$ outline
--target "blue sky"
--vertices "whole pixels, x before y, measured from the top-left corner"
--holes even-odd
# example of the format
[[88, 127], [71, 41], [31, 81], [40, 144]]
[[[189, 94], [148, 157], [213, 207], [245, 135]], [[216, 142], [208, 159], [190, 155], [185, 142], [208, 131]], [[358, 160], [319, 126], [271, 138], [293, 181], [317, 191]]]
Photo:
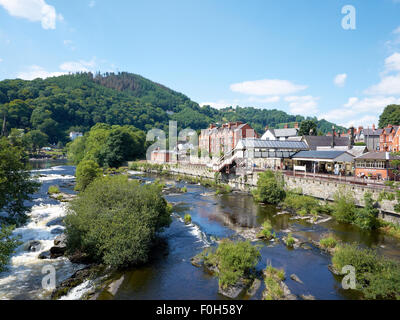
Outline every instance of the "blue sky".
[[[387, 104], [400, 103], [400, 0], [273, 0], [252, 0], [246, 1], [226, 0], [113, 0], [0, 0], [0, 79], [17, 78], [31, 79], [78, 71], [125, 71], [137, 73], [187, 95], [195, 101], [218, 107], [234, 105], [281, 109], [290, 113], [316, 116], [347, 126], [351, 124], [369, 126], [378, 121], [378, 116]], [[346, 4], [355, 7], [356, 30], [345, 30], [342, 26], [342, 9]]]

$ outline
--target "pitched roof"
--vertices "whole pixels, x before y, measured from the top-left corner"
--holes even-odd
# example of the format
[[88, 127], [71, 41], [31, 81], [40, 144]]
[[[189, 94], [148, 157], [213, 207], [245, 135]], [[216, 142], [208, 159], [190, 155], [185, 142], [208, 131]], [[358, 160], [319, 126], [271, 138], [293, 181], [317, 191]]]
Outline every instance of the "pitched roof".
[[370, 129], [363, 129], [362, 132], [364, 136], [380, 136], [382, 134], [383, 130], [384, 129], [374, 129], [376, 130]]
[[251, 138], [247, 139], [241, 139], [238, 143], [236, 148], [243, 148], [241, 147], [250, 148], [256, 148], [277, 149], [282, 149], [303, 150], [307, 150], [308, 148], [307, 144], [303, 142], [293, 141], [268, 140], [254, 139]]
[[371, 160], [400, 160], [400, 156], [393, 155], [392, 153], [388, 152], [369, 152], [367, 153], [362, 155], [356, 158], [356, 160], [362, 160], [360, 159]]
[[297, 136], [298, 130], [297, 128], [287, 128], [285, 129], [273, 129], [273, 133], [275, 136], [276, 137], [286, 137]]
[[349, 150], [348, 146], [335, 146], [334, 148], [328, 147], [317, 147], [317, 151], [345, 151], [354, 156], [355, 157], [359, 156], [363, 154], [364, 154], [367, 149], [367, 146], [352, 146], [351, 150], [350, 148]]
[[[327, 146], [331, 146], [332, 142], [332, 137], [324, 136], [304, 136], [304, 139], [308, 145], [310, 149], [314, 150], [318, 147]], [[335, 137], [334, 142], [335, 142], [335, 146], [348, 146], [349, 144], [349, 137]]]
[[313, 150], [311, 151], [301, 151], [295, 154], [292, 158], [297, 159], [295, 158], [300, 158], [319, 159], [328, 159], [332, 160], [348, 152], [344, 151], [317, 151]]

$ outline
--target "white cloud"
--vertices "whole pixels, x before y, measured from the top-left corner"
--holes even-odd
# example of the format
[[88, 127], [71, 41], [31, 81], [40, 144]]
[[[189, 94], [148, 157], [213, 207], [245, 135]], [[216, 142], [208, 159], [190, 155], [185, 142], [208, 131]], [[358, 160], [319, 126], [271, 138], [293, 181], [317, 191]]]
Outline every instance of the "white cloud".
[[96, 2], [93, 0], [89, 2], [89, 7], [92, 8], [96, 5]]
[[347, 79], [347, 74], [345, 73], [341, 74], [338, 74], [334, 79], [334, 84], [339, 87], [343, 87], [344, 86]]
[[90, 72], [88, 71], [94, 72], [97, 65], [95, 57], [89, 61], [82, 60], [76, 61], [71, 61], [62, 63], [59, 67], [59, 71], [54, 71], [50, 72], [40, 66], [34, 65], [30, 66], [27, 71], [23, 71], [17, 74], [17, 77], [26, 80], [32, 80], [38, 78], [44, 79], [49, 77], [58, 76], [70, 73], [81, 72]]
[[398, 27], [394, 30], [393, 29], [393, 34], [400, 34], [400, 26]]
[[400, 71], [400, 53], [396, 52], [392, 54], [392, 55], [385, 59], [385, 73], [393, 71]]
[[62, 21], [63, 19], [62, 15], [57, 14], [55, 7], [47, 4], [44, 0], [0, 0], [0, 5], [4, 7], [10, 15], [17, 17], [28, 19], [29, 21], [36, 22], [41, 22], [42, 27], [45, 29], [55, 29], [57, 19]]
[[317, 100], [320, 98], [315, 97], [308, 95], [310, 96], [293, 96], [285, 97], [284, 101], [289, 102], [290, 113], [295, 114], [299, 114], [308, 116], [309, 115], [315, 115], [318, 111], [318, 105]]
[[0, 58], [0, 63], [4, 61], [2, 60], [4, 59]]
[[272, 95], [270, 96], [280, 95], [284, 95], [293, 94], [300, 91], [305, 90], [308, 86], [301, 85], [297, 85], [291, 82], [286, 80], [270, 79], [265, 79], [263, 80], [249, 81], [233, 84], [229, 87], [232, 91], [244, 94], [260, 96], [265, 96]]
[[64, 40], [63, 42], [64, 46], [65, 46], [71, 50], [74, 51], [76, 50], [76, 48], [72, 40]]
[[65, 72], [49, 72], [47, 71], [43, 68], [39, 66], [35, 65], [29, 67], [27, 71], [22, 72], [18, 73], [17, 78], [18, 78], [26, 80], [32, 80], [37, 78], [41, 78], [44, 79], [50, 77], [59, 76], [65, 74]]
[[379, 116], [387, 105], [394, 104], [400, 104], [400, 98], [392, 97], [377, 96], [375, 97], [360, 99], [356, 97], [351, 97], [345, 105], [341, 108], [335, 109], [323, 114], [318, 117], [331, 121], [336, 122], [341, 125], [348, 127], [351, 125], [357, 126], [361, 125], [366, 126], [372, 126], [372, 124], [377, 124]]
[[93, 60], [87, 61], [83, 60], [66, 62], [65, 62], [59, 66], [62, 71], [69, 72], [84, 72], [93, 71], [96, 65], [95, 58], [91, 59]]
[[383, 77], [380, 82], [380, 83], [377, 84], [372, 86], [365, 91], [366, 94], [373, 95], [400, 95], [400, 73], [396, 75]]

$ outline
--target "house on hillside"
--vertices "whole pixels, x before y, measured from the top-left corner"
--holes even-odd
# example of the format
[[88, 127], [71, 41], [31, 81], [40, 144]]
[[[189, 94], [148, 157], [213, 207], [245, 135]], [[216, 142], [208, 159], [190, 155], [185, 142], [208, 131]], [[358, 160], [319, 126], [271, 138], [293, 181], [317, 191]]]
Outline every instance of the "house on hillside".
[[238, 121], [236, 122], [232, 122], [226, 123], [219, 127], [215, 124], [211, 124], [209, 128], [201, 130], [201, 133], [199, 137], [199, 147], [202, 152], [206, 151], [209, 155], [218, 157], [233, 150], [241, 139], [250, 138], [258, 138], [257, 134], [253, 128], [249, 124]]
[[83, 135], [83, 133], [81, 132], [75, 132], [73, 131], [69, 133], [70, 140], [73, 141], [77, 138], [80, 137], [84, 136]]
[[266, 130], [266, 131], [261, 138], [261, 140], [271, 140], [269, 141], [279, 140], [284, 141], [294, 137], [298, 136], [299, 128], [299, 124], [295, 122], [294, 128], [288, 128], [288, 127], [287, 123], [283, 129], [270, 129], [267, 125]]

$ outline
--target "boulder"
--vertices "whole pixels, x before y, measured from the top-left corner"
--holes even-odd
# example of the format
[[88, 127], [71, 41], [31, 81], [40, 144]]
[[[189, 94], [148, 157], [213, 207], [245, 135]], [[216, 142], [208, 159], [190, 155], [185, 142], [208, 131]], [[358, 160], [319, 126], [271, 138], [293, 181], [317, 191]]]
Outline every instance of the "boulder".
[[57, 236], [54, 241], [54, 245], [57, 246], [61, 246], [66, 245], [66, 242], [67, 238], [65, 234], [60, 234], [62, 235]]
[[248, 288], [247, 295], [251, 297], [254, 296], [260, 287], [261, 285], [261, 280], [257, 279], [256, 278], [253, 282], [253, 283], [249, 289]]
[[300, 295], [300, 297], [304, 300], [316, 300], [314, 296], [310, 295], [302, 295], [304, 294]]
[[54, 219], [50, 221], [45, 225], [48, 227], [50, 227], [58, 225], [64, 225], [63, 221], [64, 219], [63, 217], [59, 217], [59, 218]]
[[58, 228], [55, 228], [51, 230], [51, 234], [55, 235], [59, 235], [63, 233], [64, 232], [64, 228], [60, 227], [56, 227]]
[[34, 240], [30, 241], [29, 241], [26, 246], [26, 250], [32, 252], [36, 252], [40, 251], [41, 247], [41, 245], [40, 241]]
[[51, 259], [51, 255], [50, 251], [45, 251], [41, 253], [40, 253], [38, 257], [38, 259], [42, 259], [43, 260], [47, 259]]
[[224, 288], [219, 285], [219, 288], [218, 293], [222, 295], [231, 299], [235, 299], [239, 297], [247, 287], [246, 282], [245, 283], [244, 279], [240, 279], [235, 285]]
[[300, 279], [296, 274], [291, 274], [290, 277], [292, 280], [301, 284], [303, 284], [303, 283]]

